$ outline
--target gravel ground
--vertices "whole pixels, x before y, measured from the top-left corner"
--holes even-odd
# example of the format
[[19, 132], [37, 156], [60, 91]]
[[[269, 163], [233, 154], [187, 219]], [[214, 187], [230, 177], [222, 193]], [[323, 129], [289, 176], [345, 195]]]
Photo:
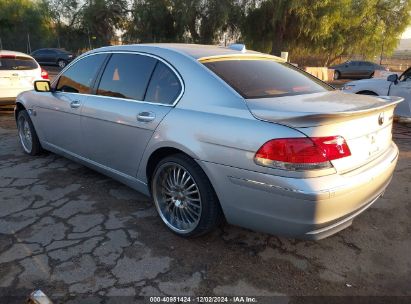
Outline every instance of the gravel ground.
[[[35, 289], [40, 288], [59, 303], [70, 303], [70, 295], [85, 296], [89, 303], [114, 303], [116, 296], [123, 296], [118, 303], [132, 302], [145, 296], [162, 295], [188, 295], [267, 296], [259, 302], [301, 303], [299, 296], [361, 295], [366, 296], [411, 296], [411, 202], [410, 197], [411, 175], [411, 126], [396, 124], [394, 139], [400, 149], [400, 159], [391, 184], [383, 197], [355, 220], [352, 226], [338, 234], [317, 242], [286, 239], [227, 225], [204, 237], [188, 240], [180, 238], [168, 231], [157, 216], [151, 200], [119, 183], [62, 157], [50, 153], [37, 157], [25, 155], [19, 145], [12, 112], [2, 109], [0, 116], [0, 303], [23, 303], [13, 296], [23, 296]], [[411, 297], [400, 298], [409, 301]], [[5, 301], [7, 295], [12, 297]]]

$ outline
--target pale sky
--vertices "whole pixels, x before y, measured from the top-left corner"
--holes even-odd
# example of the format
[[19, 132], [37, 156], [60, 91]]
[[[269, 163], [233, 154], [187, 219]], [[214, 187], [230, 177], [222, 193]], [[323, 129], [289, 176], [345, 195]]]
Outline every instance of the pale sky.
[[408, 27], [404, 33], [403, 33], [401, 38], [404, 39], [410, 39], [411, 37], [411, 26], [409, 27]]

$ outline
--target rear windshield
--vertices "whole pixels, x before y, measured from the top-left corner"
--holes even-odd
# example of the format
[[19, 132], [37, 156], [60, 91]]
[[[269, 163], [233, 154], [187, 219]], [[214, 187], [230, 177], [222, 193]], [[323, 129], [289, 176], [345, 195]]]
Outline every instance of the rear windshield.
[[241, 95], [246, 99], [288, 96], [313, 93], [322, 92], [333, 90], [333, 88], [307, 73], [302, 71], [290, 64], [267, 59], [250, 60], [230, 60], [206, 62], [203, 64], [215, 73], [237, 91]]
[[36, 62], [32, 59], [27, 57], [1, 56], [0, 54], [0, 70], [32, 70], [37, 68], [38, 66]]

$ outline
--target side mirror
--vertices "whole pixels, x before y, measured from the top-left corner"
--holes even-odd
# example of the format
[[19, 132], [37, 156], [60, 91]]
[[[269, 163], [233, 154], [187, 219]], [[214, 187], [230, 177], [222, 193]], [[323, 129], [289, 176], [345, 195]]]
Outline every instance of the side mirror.
[[387, 81], [397, 83], [398, 81], [398, 75], [396, 74], [392, 74], [387, 77]]
[[34, 88], [36, 92], [51, 92], [50, 81], [46, 80], [36, 80], [38, 81], [34, 81]]

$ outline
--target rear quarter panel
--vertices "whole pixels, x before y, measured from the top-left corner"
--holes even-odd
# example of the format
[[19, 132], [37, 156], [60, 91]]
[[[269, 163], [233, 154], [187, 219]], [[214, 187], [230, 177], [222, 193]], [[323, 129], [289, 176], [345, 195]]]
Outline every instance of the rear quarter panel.
[[[148, 159], [156, 150], [166, 147], [171, 147], [182, 151], [198, 161], [200, 165], [208, 163], [219, 164], [230, 167], [243, 169], [256, 172], [288, 177], [311, 177], [335, 173], [335, 170], [319, 172], [295, 172], [273, 169], [257, 165], [254, 161], [254, 156], [258, 149], [266, 142], [274, 138], [305, 137], [302, 133], [286, 126], [256, 120], [247, 109], [243, 110], [245, 117], [233, 116], [224, 113], [220, 114], [208, 113], [185, 109], [175, 108], [165, 117], [149, 142], [140, 165], [138, 177], [142, 182], [147, 182], [146, 170]], [[207, 172], [207, 168], [203, 166], [203, 170]]]

